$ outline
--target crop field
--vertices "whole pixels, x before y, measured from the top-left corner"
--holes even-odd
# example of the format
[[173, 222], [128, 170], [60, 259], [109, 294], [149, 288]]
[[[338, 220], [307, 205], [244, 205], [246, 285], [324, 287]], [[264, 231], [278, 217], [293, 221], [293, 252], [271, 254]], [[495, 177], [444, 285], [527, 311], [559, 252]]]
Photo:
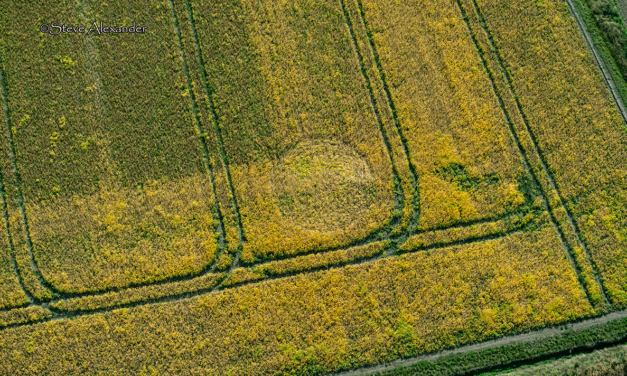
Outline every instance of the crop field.
[[[344, 371], [604, 315], [627, 307], [627, 121], [576, 22], [570, 0], [237, 0], [41, 1], [0, 6], [0, 211], [0, 374], [118, 374], [315, 375]], [[67, 33], [55, 36], [37, 29], [51, 17], [66, 25], [147, 25], [145, 33]]]

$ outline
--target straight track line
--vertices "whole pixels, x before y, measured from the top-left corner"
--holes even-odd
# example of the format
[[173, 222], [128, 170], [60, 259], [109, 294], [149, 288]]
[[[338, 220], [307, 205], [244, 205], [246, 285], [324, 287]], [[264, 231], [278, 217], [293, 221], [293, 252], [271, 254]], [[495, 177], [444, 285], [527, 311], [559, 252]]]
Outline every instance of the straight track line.
[[[2, 213], [5, 225], [5, 229], [8, 240], [9, 252], [12, 266], [18, 280], [20, 286], [30, 303], [35, 302], [35, 299], [25, 285], [21, 274], [19, 270], [15, 255], [15, 251], [9, 224], [9, 219], [6, 198], [6, 193], [3, 174], [0, 171], [0, 194], [2, 205]], [[4, 76], [2, 54], [0, 50], [0, 88], [2, 95], [3, 108], [5, 116], [5, 121], [9, 122], [9, 115], [7, 99], [7, 94]]]
[[[15, 185], [17, 189], [17, 198], [23, 226], [24, 234], [28, 249], [29, 255], [29, 263], [37, 278], [38, 282], [42, 288], [49, 288], [49, 285], [39, 270], [33, 255], [32, 245], [24, 206], [20, 176], [16, 161], [16, 157], [11, 128], [11, 121], [10, 110], [8, 106], [8, 93], [6, 85], [6, 79], [3, 67], [2, 55], [0, 52], [0, 92], [6, 123], [6, 127], [5, 131], [8, 139], [8, 149], [15, 181]], [[5, 221], [8, 230], [8, 217], [3, 183], [2, 187], [3, 195], [2, 193], [3, 208], [5, 211]], [[29, 299], [38, 300], [33, 296], [31, 292], [27, 290], [23, 284], [21, 275], [18, 271], [20, 282]], [[12, 260], [17, 268], [17, 262], [13, 254]], [[12, 237], [10, 241], [12, 246]]]
[[[498, 48], [493, 40], [492, 34], [488, 27], [480, 8], [475, 0], [470, 0], [472, 3], [479, 22], [485, 33], [493, 53], [505, 79], [507, 86], [513, 97], [518, 111], [521, 115], [526, 132], [532, 141], [533, 151], [539, 158], [544, 173], [550, 185], [550, 188], [556, 191], [560, 199], [560, 205], [565, 210], [568, 221], [576, 237], [576, 241], [584, 251], [587, 262], [592, 266], [595, 280], [600, 287], [604, 302], [607, 307], [610, 304], [606, 294], [604, 286], [598, 272], [598, 268], [581, 237], [579, 228], [573, 218], [572, 214], [565, 201], [562, 194], [557, 185], [554, 178], [549, 169], [543, 153], [539, 147], [539, 143], [536, 136], [529, 126], [529, 121], [515, 92], [512, 84], [511, 77], [505, 66], [501, 55]], [[561, 229], [559, 229], [560, 235], [566, 242], [570, 250], [571, 245], [567, 241]], [[552, 210], [550, 215], [554, 216]]]
[[[19, 270], [15, 255], [15, 251], [11, 233], [10, 232], [9, 223], [9, 219], [6, 200], [6, 195], [4, 183], [4, 178], [1, 172], [0, 175], [0, 192], [2, 208], [2, 214], [4, 221], [5, 225], [5, 229], [8, 239], [9, 252], [12, 266], [18, 280], [19, 284], [21, 288], [25, 294], [28, 300], [31, 304], [35, 302], [35, 298], [33, 296], [24, 284], [22, 276]], [[1, 56], [0, 58], [0, 66], [2, 63]]]
[[[122, 308], [136, 307], [167, 302], [174, 302], [202, 295], [240, 287], [247, 285], [272, 281], [323, 270], [328, 270], [341, 268], [346, 266], [363, 264], [377, 261], [387, 257], [379, 255], [378, 256], [362, 259], [357, 259], [346, 263], [342, 263], [300, 272], [290, 273], [269, 277], [261, 280], [236, 284], [226, 287], [222, 287], [218, 284], [216, 287], [203, 289], [193, 292], [186, 292], [172, 295], [150, 300], [146, 300], [112, 307], [81, 311], [71, 311], [53, 310], [49, 308], [49, 304], [42, 305], [44, 308], [49, 309], [53, 312], [53, 316], [48, 319], [38, 321], [35, 323], [22, 323], [0, 328], [0, 331], [22, 326], [34, 325], [36, 323], [68, 319], [113, 311]], [[469, 241], [455, 241], [430, 247], [417, 248], [412, 250], [403, 252], [403, 255], [428, 250], [435, 250], [495, 240], [502, 239], [508, 236], [521, 232], [521, 229], [513, 229], [513, 230], [494, 235], [488, 235], [476, 238]]]
[[475, 35], [468, 21], [467, 13], [460, 0], [455, 0], [467, 30], [477, 51], [477, 53], [486, 71], [494, 93], [505, 118], [511, 136], [523, 160], [523, 165], [527, 173], [531, 178], [533, 183], [540, 192], [544, 208], [549, 214], [550, 220], [559, 238], [563, 248], [570, 263], [578, 278], [577, 278], [581, 288], [585, 294], [588, 301], [592, 306], [590, 294], [583, 281], [581, 270], [577, 264], [566, 241], [566, 237], [559, 227], [557, 221], [549, 204], [546, 194], [541, 186], [537, 177], [531, 166], [527, 153], [523, 147], [514, 127], [510, 114], [506, 107], [491, 70], [485, 58], [485, 53], [479, 44]]
[[[365, 85], [369, 95], [370, 103], [372, 108], [378, 125], [379, 131], [383, 140], [392, 167], [394, 178], [394, 183], [396, 190], [400, 191], [395, 201], [396, 210], [402, 210], [405, 204], [405, 194], [399, 176], [398, 168], [394, 159], [391, 143], [385, 129], [379, 107], [372, 84], [366, 70], [362, 53], [358, 44], [352, 21], [344, 0], [340, 0], [341, 7], [357, 59], [361, 73], [364, 78]], [[415, 194], [413, 199], [416, 200]], [[414, 183], [413, 181], [415, 189], [415, 180]], [[408, 162], [410, 163], [408, 156]]]
[[[212, 96], [213, 92], [209, 87], [205, 64], [202, 56], [202, 52], [198, 38], [195, 25], [192, 8], [189, 0], [184, 0], [188, 15], [188, 20], [190, 25], [200, 71], [204, 91], [208, 102], [212, 120], [214, 133], [216, 135], [220, 158], [223, 166], [226, 179], [231, 196], [233, 209], [237, 223], [239, 239], [238, 249], [231, 266], [231, 270], [239, 264], [239, 259], [243, 244], [246, 240], [236, 195], [232, 182], [228, 161], [228, 157], [225, 151], [220, 127]], [[172, 6], [173, 8], [172, 0], [169, 0]]]
[[173, 24], [177, 38], [182, 60], [184, 73], [186, 77], [187, 88], [190, 95], [192, 106], [192, 111], [196, 126], [196, 130], [199, 135], [199, 140], [201, 145], [205, 167], [208, 173], [215, 204], [214, 213], [218, 220], [218, 228], [216, 229], [219, 233], [219, 237], [218, 242], [219, 250], [215, 260], [212, 266], [194, 277], [209, 273], [214, 271], [221, 255], [223, 254], [225, 247], [225, 227], [222, 212], [218, 203], [218, 198], [213, 170], [213, 166], [209, 157], [209, 148], [205, 139], [202, 135], [202, 127], [196, 99], [192, 86], [192, 82], [187, 63], [187, 59], [184, 50], [179, 25], [178, 19], [173, 1], [169, 0], [173, 19]]
[[395, 128], [403, 146], [403, 150], [406, 156], [408, 164], [412, 186], [414, 191], [413, 196], [414, 217], [408, 228], [408, 236], [412, 235], [419, 220], [421, 209], [419, 181], [417, 170], [412, 160], [410, 151], [407, 139], [404, 134], [398, 117], [397, 110], [388, 85], [387, 80], [378, 52], [374, 43], [371, 30], [367, 22], [363, 8], [362, 0], [356, 0], [360, 17], [360, 21], [363, 25], [367, 33], [367, 38], [370, 51], [374, 58], [380, 81], [383, 87], [388, 107], [391, 113]]

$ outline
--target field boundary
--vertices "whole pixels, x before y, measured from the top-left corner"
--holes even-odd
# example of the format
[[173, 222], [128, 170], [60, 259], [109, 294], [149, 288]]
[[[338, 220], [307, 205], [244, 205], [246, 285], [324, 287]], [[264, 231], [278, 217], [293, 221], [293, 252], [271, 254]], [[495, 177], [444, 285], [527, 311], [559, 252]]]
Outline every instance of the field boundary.
[[[218, 260], [224, 250], [224, 225], [220, 208], [217, 199], [212, 166], [206, 139], [202, 135], [202, 127], [197, 103], [192, 86], [191, 79], [184, 50], [176, 12], [173, 0], [169, 0], [172, 12], [174, 27], [178, 41], [187, 82], [187, 86], [192, 102], [192, 109], [197, 128], [201, 135], [200, 140], [204, 152], [205, 162], [210, 178], [216, 203], [215, 211], [219, 219], [219, 229], [220, 233], [219, 250], [216, 259], [203, 271], [197, 274], [168, 278], [158, 282], [142, 283], [101, 291], [82, 293], [60, 293], [61, 298], [101, 295], [110, 292], [116, 292], [146, 286], [155, 286], [180, 281], [187, 281], [205, 275], [214, 271]], [[491, 75], [490, 78], [491, 83], [510, 126], [510, 131], [516, 142], [520, 153], [523, 158], [523, 164], [534, 184], [539, 190], [545, 208], [557, 233], [588, 300], [590, 301], [589, 292], [583, 284], [579, 267], [573, 258], [568, 247], [565, 235], [560, 228], [549, 201], [530, 164], [525, 151], [521, 145], [498, 90], [499, 90]], [[381, 101], [377, 101], [370, 77], [364, 64], [364, 59], [353, 26], [353, 21], [346, 6], [346, 0], [340, 0], [353, 45], [357, 55], [357, 59], [369, 93], [373, 109], [392, 164], [392, 168], [395, 174], [396, 184], [399, 178], [392, 147], [385, 129], [381, 115], [383, 110], [380, 106]], [[131, 307], [179, 300], [217, 291], [227, 288], [219, 284], [214, 287], [159, 298], [77, 313], [70, 313], [63, 311], [51, 309], [54, 313], [52, 317], [43, 321], [58, 320], [110, 311], [120, 308]], [[195, 48], [202, 73], [204, 90], [208, 97], [214, 124], [214, 131], [219, 140], [220, 152], [232, 198], [236, 198], [230, 178], [226, 156], [223, 146], [218, 122], [211, 98], [212, 93], [208, 86], [205, 68], [199, 42], [196, 34], [189, 0], [185, 0], [188, 12], [188, 18], [193, 32]], [[385, 76], [380, 62], [363, 12], [361, 0], [357, 0], [361, 20], [366, 30], [371, 53], [375, 56], [376, 65], [381, 83], [384, 87], [388, 106], [387, 110], [391, 111], [397, 133], [401, 140], [403, 145], [407, 148], [389, 89], [385, 80]], [[413, 249], [407, 252], [412, 252], [456, 246], [501, 238], [522, 230], [517, 229], [496, 234], [491, 234], [459, 240], [447, 243], [439, 243], [425, 247]], [[375, 261], [394, 254], [396, 250], [391, 247], [384, 254], [365, 259], [358, 259], [318, 269], [305, 270], [306, 273], [318, 270], [322, 270]], [[407, 149], [405, 150], [411, 176], [413, 176], [414, 200], [418, 200], [418, 206], [413, 208], [415, 220], [419, 221], [420, 206], [420, 198], [418, 192], [417, 177]], [[233, 203], [239, 226], [240, 242], [236, 256], [228, 271], [233, 271], [238, 265], [238, 259], [242, 244], [245, 240], [236, 200]], [[407, 232], [399, 235], [388, 236], [395, 246], [405, 241], [413, 229], [410, 225]], [[418, 231], [422, 233], [446, 230], [452, 228], [462, 228], [473, 223], [462, 223], [446, 227]], [[305, 272], [289, 273], [250, 282], [254, 283], [282, 278], [304, 273]], [[19, 184], [19, 175], [13, 149], [11, 149], [12, 160], [17, 181]], [[20, 201], [25, 230], [28, 230], [22, 201]], [[478, 54], [489, 73], [488, 65], [481, 53]], [[10, 124], [7, 123], [9, 134], [10, 148], [13, 148], [12, 140], [10, 132]], [[478, 219], [476, 223], [489, 223], [491, 219]], [[37, 306], [50, 310], [50, 302]], [[3, 97], [6, 101], [4, 82], [2, 79]], [[230, 285], [228, 288], [238, 287], [248, 283]], [[549, 174], [546, 166], [541, 158], [545, 173]], [[375, 240], [369, 239], [364, 245], [371, 244]], [[251, 269], [264, 263], [251, 264]], [[22, 323], [16, 326], [31, 325], [33, 323]], [[61, 301], [57, 296], [51, 303]], [[33, 256], [29, 237], [30, 256]], [[304, 256], [308, 254], [299, 254], [290, 258]], [[462, 7], [460, 0], [456, 0], [461, 10]], [[326, 249], [317, 253], [325, 253], [330, 251]], [[472, 31], [464, 17], [468, 30]], [[480, 49], [473, 37], [476, 49]], [[534, 146], [539, 154], [534, 138]], [[8, 326], [2, 329], [11, 328], [15, 326]], [[8, 114], [7, 106], [4, 114]], [[575, 225], [570, 217], [571, 225]], [[398, 186], [403, 189], [399, 182]], [[277, 261], [273, 259], [267, 261]]]
[[[615, 103], [623, 119], [624, 124], [627, 128], [627, 110], [620, 94], [617, 89], [612, 76], [601, 57], [585, 24], [581, 18], [572, 0], [565, 0], [568, 7], [585, 41], [587, 46], [591, 53], [597, 65]], [[624, 22], [627, 23], [627, 18]]]
[[[330, 376], [360, 376], [378, 374], [392, 371], [396, 369], [409, 367], [421, 362], [432, 362], [444, 357], [455, 355], [470, 354], [485, 350], [493, 349], [505, 346], [532, 342], [539, 339], [545, 339], [561, 335], [585, 330], [614, 321], [622, 320], [627, 318], [627, 308], [619, 311], [615, 311], [601, 316], [583, 319], [567, 323], [563, 323], [548, 327], [507, 336], [445, 350], [404, 359], [400, 359], [389, 362], [358, 369], [344, 371], [328, 374]], [[510, 364], [507, 363], [496, 366], [489, 366], [466, 373], [460, 374], [475, 374], [486, 371], [490, 368], [497, 369], [504, 368]], [[604, 347], [613, 345], [616, 343], [611, 343]], [[622, 340], [627, 342], [627, 337]]]

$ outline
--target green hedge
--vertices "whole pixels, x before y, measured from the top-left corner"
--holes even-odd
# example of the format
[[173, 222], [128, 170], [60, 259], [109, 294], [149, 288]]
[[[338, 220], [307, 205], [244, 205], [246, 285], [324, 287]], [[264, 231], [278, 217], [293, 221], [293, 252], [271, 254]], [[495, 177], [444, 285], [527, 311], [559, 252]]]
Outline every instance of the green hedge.
[[624, 103], [627, 103], [627, 21], [623, 20], [620, 14], [616, 0], [572, 0], [578, 12], [585, 24], [601, 57], [604, 61], [612, 77]]
[[396, 376], [407, 375], [438, 375], [436, 376], [475, 374], [515, 366], [534, 363], [575, 353], [588, 352], [592, 350], [627, 342], [627, 319], [621, 319], [580, 331], [567, 331], [560, 335], [519, 344], [506, 346], [474, 352], [444, 356], [435, 361], [422, 361], [408, 367], [398, 368], [380, 373], [376, 375]]

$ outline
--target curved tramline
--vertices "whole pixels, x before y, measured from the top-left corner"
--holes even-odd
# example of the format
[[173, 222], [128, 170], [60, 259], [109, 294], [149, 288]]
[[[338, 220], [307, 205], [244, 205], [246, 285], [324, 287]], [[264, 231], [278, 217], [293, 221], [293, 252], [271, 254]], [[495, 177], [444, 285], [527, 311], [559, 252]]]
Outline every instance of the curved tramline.
[[[194, 15], [193, 2], [169, 2], [172, 25], [181, 56], [183, 74], [191, 107], [191, 114], [200, 140], [201, 152], [211, 183], [213, 195], [218, 198], [215, 216], [218, 220], [217, 232], [225, 230], [225, 235], [220, 235], [219, 242], [223, 245], [211, 263], [188, 275], [171, 276], [159, 281], [139, 281], [92, 291], [68, 291], [57, 288], [42, 278], [41, 282], [57, 296], [52, 302], [57, 318], [69, 313], [66, 301], [86, 302], [78, 305], [80, 311], [95, 312], [108, 309], [100, 304], [95, 309], [90, 301], [102, 297], [104, 303], [111, 299], [110, 307], [135, 305], [187, 296], [216, 289], [200, 281], [223, 269], [235, 274], [222, 282], [224, 287], [238, 286], [245, 282], [257, 281], [325, 268], [367, 261], [372, 262], [399, 252], [434, 250], [451, 245], [461, 245], [498, 238], [524, 228], [530, 229], [530, 223], [542, 223], [542, 212], [532, 208], [536, 194], [528, 190], [522, 202], [513, 214], [503, 213], [495, 217], [461, 218], [451, 224], [441, 223], [431, 229], [426, 225], [418, 226], [420, 218], [416, 168], [408, 157], [411, 143], [403, 133], [403, 126], [384, 72], [384, 68], [367, 21], [362, 2], [349, 1], [336, 4], [337, 17], [346, 25], [346, 37], [364, 84], [362, 91], [373, 115], [373, 130], [377, 132], [380, 144], [387, 155], [397, 193], [394, 202], [396, 212], [406, 211], [390, 223], [391, 227], [352, 241], [331, 242], [321, 247], [298, 249], [273, 254], [266, 260], [254, 261], [247, 269], [237, 268], [241, 250], [247, 249], [236, 197], [238, 193], [229, 172], [229, 153], [239, 149], [232, 147], [226, 148], [222, 135], [223, 130], [229, 136], [229, 126], [241, 126], [236, 117], [230, 120], [214, 102], [220, 95], [219, 76], [214, 76], [215, 82], [210, 82], [212, 69], [203, 58], [202, 37], [197, 34], [195, 24], [200, 18]], [[287, 166], [276, 170], [275, 174], [298, 173], [331, 164], [341, 173], [373, 175], [368, 162], [356, 170], [360, 156], [349, 157], [342, 144], [325, 141], [301, 141], [295, 147], [296, 153], [288, 152], [278, 160]], [[99, 64], [93, 40], [89, 40], [85, 45], [89, 73], [98, 85], [94, 91], [97, 112], [106, 120], [116, 104], [107, 105], [106, 81], [101, 78], [108, 71]], [[435, 175], [453, 179], [454, 184], [459, 184], [484, 185], [479, 177], [469, 176], [465, 166], [454, 165], [453, 169], [436, 170]], [[386, 246], [367, 256], [343, 256], [338, 259], [334, 255], [349, 246], [368, 247], [381, 239], [390, 239]], [[274, 273], [266, 267], [274, 262], [284, 263], [293, 257], [298, 267], [288, 267], [289, 272]], [[320, 155], [329, 152], [340, 158], [329, 162], [312, 160], [311, 149]], [[216, 159], [222, 162], [224, 175], [214, 173], [213, 163]], [[259, 258], [249, 249], [244, 254], [246, 264], [251, 264], [251, 257]], [[94, 11], [86, 3], [81, 5], [82, 17]], [[123, 298], [122, 303], [115, 303], [115, 296], [125, 296], [127, 287], [130, 298]], [[347, 164], [341, 158], [357, 158]], [[230, 96], [231, 100], [254, 100], [246, 97], [240, 99]], [[239, 201], [246, 207], [247, 203], [243, 195]], [[307, 261], [314, 257], [322, 257], [319, 261]], [[151, 297], [140, 291], [153, 291]], [[234, 227], [239, 238], [233, 236]]]
[[[160, 74], [158, 69], [150, 68], [128, 73], [129, 80], [119, 79], [117, 69], [135, 69], [123, 62], [126, 43], [119, 39], [73, 44], [48, 38], [41, 41], [45, 44], [64, 43], [66, 56], [57, 56], [56, 65], [42, 64], [28, 75], [14, 69], [14, 63], [26, 58], [28, 50], [8, 49], [4, 64], [9, 89], [5, 104], [13, 111], [7, 144], [17, 190], [9, 192], [20, 211], [8, 213], [14, 238], [20, 239], [19, 252], [29, 251], [31, 266], [39, 275], [39, 282], [58, 296], [113, 290], [201, 272], [213, 264], [217, 254], [220, 228], [213, 217], [219, 217], [211, 189], [210, 166], [203, 166], [201, 143], [194, 135], [187, 98], [176, 92], [181, 102], [168, 99], [176, 89], [171, 82], [168, 90], [158, 86], [148, 92], [157, 105], [165, 99], [169, 104], [143, 112], [133, 111], [131, 106], [136, 105], [121, 88], [130, 83], [134, 74]], [[54, 88], [56, 78], [78, 87], [83, 99], [60, 94], [56, 101], [83, 102], [61, 116], [48, 114], [44, 109], [35, 107], [39, 112], [24, 113], [29, 101], [43, 97], [45, 91]], [[51, 77], [49, 85], [41, 88], [40, 97], [21, 91], [19, 85], [28, 85], [43, 70], [48, 70]], [[171, 129], [166, 132], [157, 116], [160, 112], [170, 118], [182, 109], [181, 117], [176, 122], [189, 125]], [[178, 50], [173, 28], [164, 30], [174, 53]], [[175, 58], [169, 62], [159, 55], [162, 73], [179, 63]], [[148, 138], [135, 138], [133, 132], [145, 133], [141, 127], [149, 127]], [[167, 40], [154, 35], [151, 41], [155, 47]], [[100, 51], [98, 61], [94, 57], [94, 42]], [[48, 292], [37, 299], [48, 300], [53, 296]], [[184, 76], [180, 73], [172, 78], [184, 81]], [[46, 135], [43, 142], [33, 135]], [[107, 10], [93, 8], [93, 12], [103, 13]], [[152, 250], [154, 246], [161, 247], [159, 253]], [[168, 16], [166, 25], [172, 26]], [[50, 136], [50, 123], [54, 127]]]
[[[194, 0], [111, 1], [103, 3], [81, 0], [69, 3], [18, 4], [0, 12], [0, 80], [0, 191], [5, 229], [0, 234], [0, 348], [7, 347], [0, 369], [7, 374], [27, 366], [34, 373], [178, 373], [183, 369], [202, 374], [324, 374], [352, 370], [356, 375], [390, 368], [358, 369], [388, 362], [441, 371], [450, 355], [471, 372], [497, 366], [472, 357], [470, 351], [498, 346], [512, 365], [565, 350], [561, 339], [544, 352], [526, 349], [513, 359], [506, 345], [556, 332], [558, 326], [577, 321], [588, 324], [625, 304], [624, 259], [626, 128], [599, 71], [566, 6], [559, 0], [457, 0], [441, 2], [422, 0], [217, 0], [210, 3]], [[52, 11], [72, 26], [97, 20], [112, 25], [147, 25], [147, 32], [139, 34], [112, 33], [106, 36], [29, 34], [31, 19], [43, 19]], [[65, 362], [50, 364], [50, 353]], [[599, 333], [596, 344], [611, 341]], [[97, 362], [97, 353], [112, 361]]]

